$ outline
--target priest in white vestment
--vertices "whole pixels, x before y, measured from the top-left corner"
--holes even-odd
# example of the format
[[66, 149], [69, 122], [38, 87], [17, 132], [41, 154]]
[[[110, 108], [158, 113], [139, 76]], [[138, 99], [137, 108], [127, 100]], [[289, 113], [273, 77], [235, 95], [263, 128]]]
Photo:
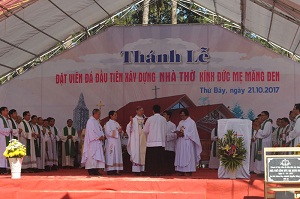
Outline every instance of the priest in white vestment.
[[51, 133], [52, 145], [53, 160], [53, 164], [52, 168], [53, 170], [57, 170], [58, 169], [59, 161], [59, 156], [61, 156], [62, 151], [61, 146], [61, 142], [60, 133], [58, 129], [55, 125], [55, 119], [51, 117], [50, 117], [46, 119], [48, 119], [49, 129], [49, 133]]
[[39, 169], [43, 170], [45, 169], [46, 161], [46, 142], [48, 141], [49, 137], [49, 136], [46, 132], [43, 126], [44, 121], [42, 117], [38, 117], [37, 127], [39, 135], [40, 135], [41, 144], [40, 146], [41, 156], [40, 161], [37, 161], [38, 170]]
[[74, 167], [74, 162], [76, 154], [77, 156], [75, 149], [75, 144], [78, 140], [78, 134], [76, 130], [72, 125], [73, 125], [73, 123], [72, 119], [68, 119], [67, 122], [67, 126], [62, 129], [60, 137], [62, 141], [62, 166], [65, 167]]
[[136, 115], [133, 119], [132, 117], [128, 125], [127, 124], [126, 133], [128, 134], [128, 138], [127, 151], [130, 156], [130, 160], [132, 163], [132, 172], [136, 173], [136, 175], [140, 175], [145, 169], [145, 165], [146, 145], [146, 136], [143, 132], [144, 124], [144, 109], [140, 106], [139, 105], [136, 109]]
[[104, 134], [103, 129], [99, 122], [100, 114], [101, 114], [99, 109], [94, 109], [93, 112], [93, 116], [91, 116], [87, 122], [86, 129], [84, 144], [84, 146], [81, 163], [85, 165], [85, 169], [87, 169], [90, 176], [91, 175], [101, 175], [98, 170], [100, 168], [105, 168], [105, 159], [103, 149], [103, 140], [105, 139], [105, 135]]
[[44, 135], [45, 141], [45, 169], [46, 171], [50, 171], [53, 165], [54, 160], [53, 151], [53, 146], [54, 146], [53, 142], [55, 142], [55, 136], [50, 132], [49, 128], [48, 119], [44, 119], [43, 122], [43, 127], [42, 131]]
[[277, 126], [272, 133], [272, 146], [274, 147], [278, 147], [279, 145], [280, 136], [282, 129], [282, 125], [281, 127], [282, 120], [281, 118], [277, 118], [276, 123]]
[[272, 147], [272, 134], [273, 130], [271, 121], [269, 118], [269, 112], [267, 111], [262, 111], [259, 118], [260, 122], [262, 122], [260, 128], [259, 126], [255, 127], [257, 132], [256, 133], [254, 137], [255, 141], [255, 157], [254, 172], [257, 174], [264, 174], [264, 148], [267, 147]]
[[218, 157], [217, 150], [218, 134], [217, 128], [218, 127], [214, 128], [213, 129], [211, 132], [211, 141], [212, 141], [210, 157], [209, 164], [209, 168], [212, 169], [218, 169], [220, 164], [220, 159]]
[[196, 166], [198, 165], [201, 158], [200, 155], [202, 151], [202, 147], [200, 141], [199, 135], [197, 129], [195, 121], [193, 120], [189, 117], [189, 113], [187, 109], [184, 109], [180, 111], [180, 116], [182, 120], [179, 123], [176, 134], [177, 134], [177, 140], [175, 150], [176, 155], [175, 158], [175, 170], [181, 172], [181, 175], [191, 175], [193, 171], [194, 173], [196, 170]]
[[19, 128], [23, 129], [22, 130], [22, 132], [20, 136], [20, 142], [24, 145], [26, 146], [26, 155], [23, 159], [22, 165], [22, 169], [33, 169], [37, 168], [37, 164], [36, 157], [34, 139], [35, 141], [35, 133], [30, 123], [29, 124], [30, 119], [30, 115], [31, 116], [29, 111], [25, 111], [24, 113], [23, 111], [23, 121], [19, 124]]
[[42, 146], [42, 140], [41, 135], [42, 133], [40, 128], [37, 123], [38, 121], [38, 119], [36, 115], [32, 115], [34, 116], [31, 116], [31, 122], [32, 128], [35, 133], [34, 139], [35, 151], [37, 164], [37, 168], [40, 170], [43, 170], [44, 168], [44, 164], [42, 158], [42, 149], [41, 144]]
[[6, 173], [7, 163], [7, 158], [2, 155], [6, 149], [7, 144], [6, 137], [10, 135], [12, 131], [8, 123], [8, 111], [7, 107], [1, 107], [0, 112], [1, 112], [0, 119], [0, 156], [0, 172], [1, 174]]
[[177, 134], [175, 133], [176, 129], [176, 125], [172, 122], [170, 120], [172, 113], [171, 111], [164, 111], [163, 113], [163, 117], [166, 119], [167, 123], [166, 139], [165, 148], [165, 157], [164, 155], [165, 163], [165, 174], [170, 175], [172, 175], [174, 172], [175, 174], [175, 168], [174, 164], [175, 160], [175, 147], [177, 138]]
[[19, 134], [20, 134], [22, 130], [18, 128], [18, 123], [16, 122], [18, 115], [17, 116], [17, 111], [15, 109], [11, 109], [10, 111], [9, 109], [9, 122], [10, 126], [12, 129], [12, 138], [15, 139], [19, 140]]
[[[300, 110], [300, 103], [295, 105], [293, 109], [293, 115], [295, 115], [296, 116], [294, 120], [295, 122], [294, 128], [289, 132], [287, 137], [286, 138], [286, 142], [290, 144], [291, 147], [293, 147], [297, 146], [300, 142]], [[290, 153], [293, 154], [293, 153], [294, 152]]]
[[105, 135], [107, 139], [105, 143], [105, 147], [106, 169], [108, 175], [119, 175], [120, 173], [121, 172], [118, 172], [123, 170], [123, 160], [122, 155], [121, 138], [123, 130], [117, 121], [117, 112], [115, 111], [110, 111], [109, 114], [109, 118], [110, 120], [106, 123], [105, 128]]
[[[279, 137], [279, 146], [281, 147], [286, 146], [286, 141], [287, 133], [289, 132], [290, 124], [291, 126], [289, 119], [285, 117], [281, 119], [282, 123], [281, 121], [282, 130]], [[284, 154], [286, 153], [281, 153]]]

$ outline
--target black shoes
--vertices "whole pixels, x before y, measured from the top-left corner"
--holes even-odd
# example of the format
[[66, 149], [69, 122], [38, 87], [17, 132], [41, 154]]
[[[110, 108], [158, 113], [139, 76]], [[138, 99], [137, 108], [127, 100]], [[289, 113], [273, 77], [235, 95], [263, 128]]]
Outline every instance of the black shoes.
[[99, 169], [88, 169], [88, 174], [92, 176], [101, 176], [102, 174], [97, 170]]

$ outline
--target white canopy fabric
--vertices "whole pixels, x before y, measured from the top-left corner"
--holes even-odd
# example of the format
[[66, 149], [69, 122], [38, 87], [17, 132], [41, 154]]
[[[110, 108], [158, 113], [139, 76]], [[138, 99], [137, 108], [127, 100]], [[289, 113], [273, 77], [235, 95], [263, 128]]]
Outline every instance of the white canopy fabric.
[[0, 76], [14, 69], [27, 62], [64, 40], [72, 34], [83, 30], [87, 27], [92, 25], [112, 15], [121, 9], [133, 3], [133, 0], [51, 0], [39, 0], [13, 14], [11, 14], [0, 1], [0, 7], [7, 12], [8, 17], [6, 18], [1, 17], [0, 26]]
[[[5, 1], [0, 2], [0, 8], [4, 14], [0, 18], [0, 76], [12, 71], [46, 51], [65, 39], [72, 34], [83, 30], [90, 26], [111, 16], [118, 11], [137, 1], [131, 0], [31, 0], [24, 1], [29, 5], [19, 8], [16, 13], [12, 9], [5, 7]], [[300, 0], [196, 0], [190, 1], [186, 0], [186, 2], [194, 2], [213, 11], [219, 15], [229, 19], [247, 29], [300, 56], [300, 33], [299, 29], [300, 21]]]
[[257, 34], [295, 54], [300, 55], [300, 48], [299, 44], [300, 40], [300, 32], [299, 28], [300, 22], [300, 0], [193, 0], [198, 4], [224, 17], [225, 17], [242, 26], [248, 30]]

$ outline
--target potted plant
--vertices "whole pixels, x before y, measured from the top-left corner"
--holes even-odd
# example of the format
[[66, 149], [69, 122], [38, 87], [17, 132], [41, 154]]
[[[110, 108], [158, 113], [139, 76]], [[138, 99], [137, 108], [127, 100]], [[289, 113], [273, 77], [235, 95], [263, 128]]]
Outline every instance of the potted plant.
[[221, 163], [221, 165], [225, 167], [229, 173], [231, 179], [235, 179], [236, 177], [236, 171], [243, 163], [243, 162], [246, 158], [246, 152], [247, 152], [244, 146], [244, 140], [242, 137], [238, 137], [236, 132], [232, 130], [228, 130], [224, 137], [218, 140], [218, 152]]
[[11, 170], [11, 175], [13, 179], [16, 179], [21, 177], [21, 168], [24, 155], [25, 157], [26, 155], [26, 148], [22, 143], [15, 139], [12, 139], [7, 147], [3, 154], [6, 158], [8, 158]]

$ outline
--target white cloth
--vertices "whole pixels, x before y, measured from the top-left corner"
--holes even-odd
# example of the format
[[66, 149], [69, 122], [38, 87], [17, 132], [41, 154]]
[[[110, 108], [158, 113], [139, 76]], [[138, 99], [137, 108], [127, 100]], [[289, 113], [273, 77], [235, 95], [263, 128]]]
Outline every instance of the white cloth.
[[143, 132], [144, 122], [144, 118], [136, 115], [132, 120], [132, 124], [130, 121], [128, 124], [126, 128], [126, 133], [128, 134], [128, 138], [127, 151], [130, 156], [130, 160], [132, 163], [132, 172], [139, 172], [144, 171], [145, 167], [145, 163], [146, 145], [146, 137], [144, 133]]
[[258, 142], [258, 138], [262, 139], [262, 143], [261, 160], [255, 160], [254, 168], [254, 172], [257, 174], [263, 174], [264, 172], [264, 148], [267, 147], [272, 147], [272, 133], [273, 131], [271, 122], [268, 119], [261, 124], [261, 126], [265, 128], [261, 129], [258, 130], [255, 136], [257, 142]]
[[105, 159], [103, 149], [103, 141], [100, 141], [99, 138], [104, 135], [103, 129], [98, 120], [96, 120], [92, 115], [87, 122], [85, 136], [84, 142], [84, 146], [81, 163], [85, 165], [85, 169], [105, 168]]
[[[22, 169], [35, 168], [37, 168], [36, 154], [35, 153], [34, 137], [32, 137], [32, 133], [34, 132], [31, 126], [28, 121], [24, 120], [19, 124], [19, 128], [23, 129], [20, 137], [20, 142], [27, 147], [27, 140], [30, 140], [30, 154], [26, 154], [26, 155], [23, 159], [22, 165]], [[25, 129], [24, 122], [28, 129], [28, 132], [25, 131]]]
[[166, 119], [162, 116], [159, 114], [157, 113], [152, 116], [148, 118], [145, 124], [143, 131], [146, 134], [147, 138], [147, 147], [155, 147], [160, 146], [165, 147], [166, 134], [167, 128], [167, 123]]
[[[12, 130], [12, 134], [10, 138], [13, 139], [13, 135], [15, 138], [16, 136], [19, 141], [19, 130], [18, 125], [14, 119], [9, 119], [8, 122], [9, 126]], [[13, 128], [13, 123], [14, 125], [16, 128]]]
[[49, 166], [52, 167], [54, 163], [53, 146], [55, 146], [56, 145], [52, 143], [55, 142], [56, 142], [55, 137], [51, 132], [51, 136], [49, 130], [50, 129], [43, 127], [43, 131], [45, 132], [44, 136], [45, 142], [45, 166]]
[[[45, 158], [46, 154], [45, 147], [45, 139], [46, 139], [44, 134], [42, 133], [43, 127], [38, 125], [32, 125], [33, 129], [35, 133], [39, 134], [40, 138], [36, 138], [37, 142], [39, 146], [40, 152], [40, 157], [36, 157], [37, 163], [37, 168], [40, 169], [45, 169]], [[39, 131], [40, 129], [40, 133]]]
[[[213, 148], [215, 147], [213, 143], [213, 142], [217, 142], [218, 138], [218, 133], [216, 136], [215, 134], [215, 129], [216, 131], [215, 127], [211, 132], [211, 142], [212, 140], [211, 150], [209, 164], [209, 168], [214, 169], [215, 169], [219, 168], [220, 162], [220, 161], [217, 155], [218, 155], [217, 153], [217, 146], [216, 149]], [[216, 155], [214, 158], [213, 154], [213, 150], [215, 150], [216, 150]]]
[[105, 143], [105, 153], [106, 171], [119, 170], [123, 170], [122, 148], [121, 145], [121, 136], [118, 130], [120, 127], [119, 123], [115, 121], [110, 119], [106, 124], [105, 127], [105, 135], [107, 139]]
[[[239, 137], [243, 137], [244, 139], [244, 146], [247, 151], [246, 156], [246, 158], [242, 165], [236, 171], [236, 177], [239, 178], [250, 178], [249, 168], [250, 158], [250, 147], [252, 128], [252, 121], [251, 121], [247, 119], [221, 119], [219, 120], [218, 121], [218, 138], [220, 139], [224, 137], [228, 130], [232, 130], [237, 133], [238, 138]], [[226, 168], [220, 164], [220, 166], [218, 170], [218, 177], [221, 178], [229, 178], [230, 176]]]
[[[66, 155], [66, 142], [70, 143], [69, 144], [69, 151], [71, 155], [71, 143], [73, 142], [74, 144], [74, 151], [75, 149], [75, 143], [78, 139], [78, 134], [76, 130], [75, 131], [75, 135], [70, 139], [69, 140], [67, 136], [65, 136], [64, 132], [64, 128], [67, 128], [68, 132], [68, 135], [72, 135], [72, 128], [74, 127], [70, 127], [66, 126], [67, 127], [64, 127], [60, 133], [62, 133], [59, 136], [62, 142], [62, 166], [74, 166], [74, 157], [71, 157], [70, 155]], [[75, 154], [75, 151], [74, 152]]]
[[173, 122], [169, 121], [167, 123], [166, 141], [165, 146], [165, 150], [168, 151], [174, 151], [175, 153], [175, 146], [177, 138], [177, 137], [176, 133], [174, 133], [176, 130], [176, 126]]
[[[293, 147], [300, 143], [300, 118], [299, 120], [300, 116], [300, 115], [297, 115], [295, 119], [295, 124], [293, 128], [294, 129], [290, 131], [288, 136], [286, 138], [286, 142], [291, 142], [291, 145], [289, 146]], [[293, 144], [295, 145], [292, 146], [292, 144]]]
[[[51, 134], [50, 138], [51, 140], [51, 146], [52, 154], [51, 158], [49, 155], [50, 160], [49, 158], [50, 164], [51, 165], [50, 161], [51, 162], [53, 163], [51, 164], [58, 166], [58, 141], [60, 141], [60, 136], [59, 138], [60, 133], [58, 129], [54, 126], [53, 127], [49, 126], [49, 134]], [[57, 135], [56, 136], [55, 131], [57, 131]]]
[[7, 158], [2, 155], [6, 149], [6, 136], [9, 136], [11, 129], [8, 124], [7, 120], [6, 119], [7, 127], [6, 129], [4, 126], [4, 124], [2, 119], [0, 117], [0, 154], [1, 152], [0, 157], [0, 168], [6, 168], [8, 164], [7, 163]]
[[194, 172], [196, 171], [196, 167], [199, 162], [201, 158], [200, 155], [202, 151], [202, 147], [200, 141], [199, 135], [197, 129], [195, 121], [189, 117], [185, 120], [181, 120], [177, 128], [178, 131], [183, 130], [184, 132], [184, 137], [182, 137], [178, 138], [176, 142], [175, 153], [175, 170], [181, 172]]

